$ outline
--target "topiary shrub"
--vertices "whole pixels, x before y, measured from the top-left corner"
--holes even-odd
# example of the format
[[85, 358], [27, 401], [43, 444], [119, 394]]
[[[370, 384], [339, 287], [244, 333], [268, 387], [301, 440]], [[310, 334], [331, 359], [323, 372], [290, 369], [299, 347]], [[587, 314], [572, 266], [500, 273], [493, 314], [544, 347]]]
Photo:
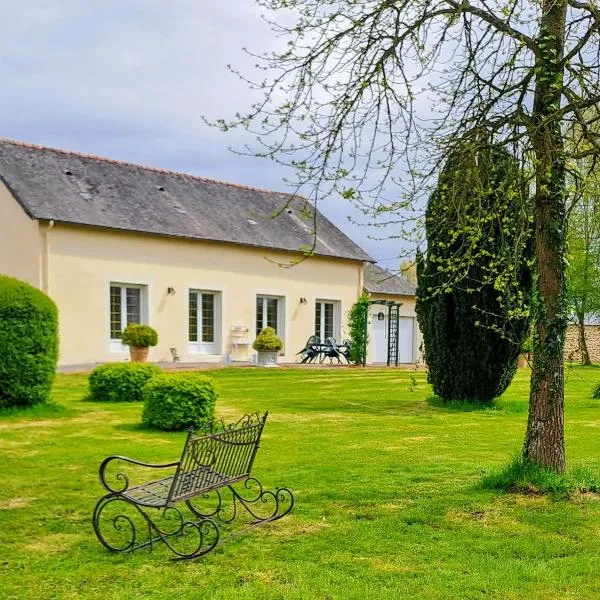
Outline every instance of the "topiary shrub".
[[30, 406], [50, 399], [58, 357], [58, 312], [55, 304], [49, 297], [36, 288], [26, 283], [0, 274], [0, 408], [19, 406]]
[[147, 325], [135, 324], [129, 324], [123, 332], [121, 340], [124, 345], [143, 348], [156, 346], [158, 342], [158, 334], [153, 328]]
[[215, 403], [218, 396], [212, 378], [193, 373], [179, 373], [177, 374], [163, 374], [152, 378], [143, 388], [144, 407], [142, 417], [143, 423], [152, 427], [168, 431], [176, 431], [199, 425], [214, 418]]
[[533, 266], [533, 247], [527, 188], [522, 186], [519, 162], [504, 150], [487, 144], [471, 144], [466, 139], [462, 146], [450, 155], [441, 173], [437, 188], [429, 199], [426, 215], [427, 255], [418, 255], [416, 313], [423, 337], [429, 381], [437, 395], [447, 401], [466, 401], [487, 405], [504, 392], [516, 372], [518, 356], [529, 331], [529, 315], [532, 296]]
[[138, 363], [108, 363], [95, 368], [90, 375], [88, 380], [91, 398], [96, 401], [119, 402], [142, 402], [142, 387], [153, 377], [163, 372], [157, 365]]
[[283, 342], [277, 335], [275, 330], [271, 327], [264, 327], [256, 338], [252, 346], [254, 350], [261, 352], [279, 352], [283, 347]]

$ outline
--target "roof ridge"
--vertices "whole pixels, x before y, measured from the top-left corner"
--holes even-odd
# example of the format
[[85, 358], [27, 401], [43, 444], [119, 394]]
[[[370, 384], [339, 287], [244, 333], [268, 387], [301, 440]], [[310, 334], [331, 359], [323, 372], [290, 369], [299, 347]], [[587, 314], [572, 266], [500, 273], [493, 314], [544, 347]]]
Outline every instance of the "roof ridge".
[[214, 179], [203, 176], [195, 175], [175, 170], [149, 166], [129, 161], [114, 159], [97, 155], [37, 144], [9, 139], [9, 138], [0, 137], [0, 143], [6, 143], [21, 147], [39, 150], [47, 150], [70, 156], [74, 156], [117, 165], [129, 166], [152, 172], [181, 176], [209, 183], [217, 184], [242, 189], [264, 193], [302, 198], [300, 195], [288, 192], [280, 192], [263, 188]]

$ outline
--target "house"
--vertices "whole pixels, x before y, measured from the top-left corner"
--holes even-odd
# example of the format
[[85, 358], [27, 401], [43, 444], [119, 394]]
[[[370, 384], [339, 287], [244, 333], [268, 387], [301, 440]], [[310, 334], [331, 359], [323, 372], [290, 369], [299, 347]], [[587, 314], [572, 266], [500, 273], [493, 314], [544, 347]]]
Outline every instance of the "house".
[[378, 364], [384, 363], [397, 364], [417, 364], [422, 362], [421, 346], [422, 338], [417, 322], [415, 309], [416, 299], [416, 287], [403, 277], [393, 274], [376, 264], [365, 263], [363, 289], [368, 294], [371, 302], [370, 313], [370, 332], [367, 353], [367, 362]]
[[[151, 361], [170, 361], [175, 354], [184, 362], [214, 362], [252, 359], [251, 344], [259, 330], [268, 325], [274, 327], [284, 342], [282, 362], [293, 362], [310, 334], [343, 339], [347, 312], [365, 288], [365, 267], [374, 260], [302, 198], [160, 169], [7, 140], [0, 140], [0, 272], [29, 281], [53, 297], [60, 311], [61, 365], [127, 360], [128, 354], [119, 337], [128, 322], [148, 323], [159, 332], [159, 345], [150, 352]], [[289, 267], [303, 256], [301, 249], [311, 246], [315, 240], [314, 255]], [[406, 298], [404, 311], [409, 311], [410, 301]]]

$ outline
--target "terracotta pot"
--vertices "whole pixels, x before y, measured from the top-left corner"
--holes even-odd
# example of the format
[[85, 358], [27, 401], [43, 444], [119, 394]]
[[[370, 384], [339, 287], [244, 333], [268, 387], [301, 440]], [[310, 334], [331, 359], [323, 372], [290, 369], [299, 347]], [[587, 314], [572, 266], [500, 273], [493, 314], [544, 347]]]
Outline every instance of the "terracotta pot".
[[129, 346], [130, 353], [130, 357], [132, 362], [142, 362], [140, 363], [146, 362], [148, 357], [149, 351], [149, 347], [145, 347]]

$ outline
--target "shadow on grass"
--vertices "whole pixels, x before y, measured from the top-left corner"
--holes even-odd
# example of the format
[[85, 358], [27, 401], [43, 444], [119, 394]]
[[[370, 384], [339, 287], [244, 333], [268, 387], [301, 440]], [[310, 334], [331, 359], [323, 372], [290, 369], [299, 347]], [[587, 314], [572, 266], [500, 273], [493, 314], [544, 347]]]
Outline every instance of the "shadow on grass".
[[489, 404], [483, 404], [467, 401], [446, 401], [437, 396], [429, 396], [426, 400], [428, 405], [433, 408], [442, 409], [448, 412], [497, 412], [502, 411], [508, 413], [526, 413], [528, 409], [528, 404], [527, 400], [521, 401], [514, 401], [507, 400], [502, 397], [498, 398]]
[[493, 411], [502, 410], [497, 405], [495, 401], [490, 404], [484, 404], [467, 401], [446, 401], [437, 396], [429, 396], [426, 400], [429, 406], [443, 409], [449, 412], [458, 412]]
[[513, 493], [533, 495], [552, 494], [561, 497], [576, 493], [600, 493], [600, 477], [587, 466], [576, 466], [565, 473], [558, 473], [551, 469], [541, 467], [535, 463], [525, 459], [521, 456], [516, 456], [510, 463], [499, 469], [494, 470], [484, 475], [480, 485], [481, 489], [498, 490]]
[[61, 418], [71, 416], [76, 412], [66, 408], [64, 406], [54, 402], [50, 402], [46, 403], [42, 403], [28, 407], [17, 406], [19, 407], [0, 408], [0, 418], [21, 418], [25, 417], [36, 418]]

